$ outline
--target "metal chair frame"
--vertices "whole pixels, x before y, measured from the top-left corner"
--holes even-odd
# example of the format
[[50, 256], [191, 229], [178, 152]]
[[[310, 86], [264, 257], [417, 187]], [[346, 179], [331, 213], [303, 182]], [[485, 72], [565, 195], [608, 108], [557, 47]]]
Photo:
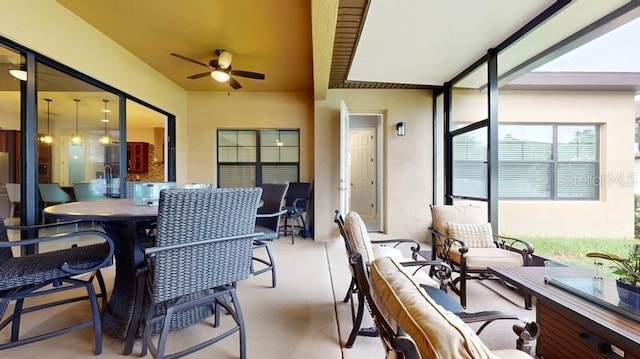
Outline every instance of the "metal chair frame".
[[[439, 257], [451, 266], [452, 270], [459, 275], [449, 283], [450, 289], [460, 297], [460, 303], [462, 307], [466, 308], [467, 295], [466, 294], [466, 285], [468, 280], [500, 280], [504, 285], [505, 283], [497, 277], [492, 275], [486, 268], [476, 269], [467, 267], [465, 254], [470, 250], [465, 242], [447, 235], [438, 231], [432, 226], [428, 228], [432, 235], [432, 254]], [[518, 253], [522, 256], [524, 266], [531, 265], [534, 248], [532, 244], [524, 240], [493, 234], [493, 241], [496, 247], [502, 249]], [[449, 251], [456, 246], [461, 258], [459, 263], [450, 258]], [[520, 292], [524, 295], [524, 306], [527, 310], [532, 308], [532, 299], [531, 295]], [[431, 205], [432, 218], [435, 218], [433, 214], [435, 207]]]
[[[275, 288], [277, 284], [277, 280], [276, 267], [274, 257], [270, 247], [270, 242], [279, 238], [280, 233], [279, 228], [280, 219], [287, 211], [281, 207], [288, 188], [288, 184], [264, 184], [261, 186], [263, 190], [262, 195], [263, 205], [259, 208], [256, 217], [256, 226], [253, 231], [265, 233], [260, 237], [253, 240], [253, 253], [251, 265], [251, 272], [254, 276], [262, 274], [267, 272], [271, 272], [272, 280], [272, 287]], [[267, 258], [265, 259], [256, 255], [256, 251], [263, 248], [266, 250]], [[260, 263], [263, 267], [256, 270], [254, 266], [254, 262]]]
[[[353, 327], [351, 332], [344, 346], [351, 349], [358, 335], [363, 336], [374, 336], [374, 332], [369, 328], [361, 328], [362, 318], [363, 320], [366, 297], [359, 289], [356, 273], [352, 268], [352, 277], [346, 294], [343, 300], [345, 303], [350, 302]], [[411, 245], [412, 256], [413, 260], [401, 263], [407, 267], [415, 267], [414, 274], [418, 271], [427, 266], [431, 267], [430, 274], [435, 276], [440, 280], [441, 288], [446, 288], [446, 284], [449, 280], [451, 275], [451, 270], [448, 265], [438, 260], [417, 260], [417, 252], [420, 251], [420, 245], [417, 241], [409, 239], [392, 239], [388, 240], [371, 240], [371, 244], [394, 244], [394, 248], [402, 244], [406, 244]], [[334, 210], [334, 221], [338, 226], [340, 234], [343, 239], [348, 258], [358, 252], [353, 249], [348, 239], [348, 236], [344, 226], [344, 220], [339, 210]], [[358, 306], [356, 311], [353, 299], [355, 293], [358, 300]]]
[[[295, 235], [296, 229], [299, 229], [303, 238], [307, 238], [307, 233], [305, 217], [307, 214], [313, 191], [313, 183], [305, 182], [290, 182], [287, 193], [285, 207], [287, 211], [284, 215], [284, 223], [280, 228], [284, 235], [291, 234], [291, 244], [294, 244], [295, 240]], [[302, 222], [301, 225], [296, 223], [298, 220]]]
[[[96, 356], [102, 352], [101, 323], [101, 314], [98, 303], [98, 298], [102, 298], [102, 308], [106, 308], [107, 296], [106, 287], [100, 269], [113, 264], [114, 245], [112, 240], [106, 233], [95, 230], [83, 230], [9, 242], [6, 230], [34, 231], [71, 224], [76, 225], [81, 221], [59, 222], [50, 224], [29, 226], [6, 226], [0, 219], [0, 253], [4, 260], [0, 265], [0, 273], [3, 266], [18, 266], [23, 269], [28, 267], [29, 271], [21, 277], [0, 278], [0, 320], [4, 315], [11, 301], [15, 301], [14, 312], [0, 322], [0, 331], [11, 324], [10, 342], [0, 344], [0, 350], [7, 349], [47, 339], [89, 326], [94, 327], [94, 348]], [[60, 305], [64, 305], [88, 299], [93, 317], [89, 320], [46, 333], [38, 334], [25, 338], [20, 338], [20, 326], [23, 315]], [[72, 248], [15, 258], [10, 254], [11, 247], [24, 246], [36, 246], [41, 243], [81, 237], [82, 236], [97, 236], [104, 240], [104, 244], [96, 244], [84, 247], [72, 246]], [[78, 288], [84, 288], [88, 295], [65, 298], [39, 305], [25, 306], [25, 299], [44, 296]], [[91, 272], [89, 279], [81, 279], [75, 276]], [[94, 278], [98, 283], [101, 292], [96, 293], [94, 287]]]
[[[410, 339], [401, 328], [393, 328], [372, 297], [367, 268], [360, 253], [354, 252], [349, 257], [349, 262], [353, 272], [356, 284], [366, 301], [369, 311], [379, 333], [386, 351], [402, 354], [403, 359], [418, 359], [422, 357], [419, 353], [414, 341]], [[464, 312], [460, 306], [459, 311], [454, 313], [466, 323], [484, 322], [476, 332], [477, 336], [490, 324], [496, 320], [515, 320], [525, 324], [515, 324], [513, 327], [514, 333], [519, 337], [518, 344], [524, 344], [520, 350], [530, 347], [530, 342], [536, 339], [540, 333], [540, 329], [537, 323], [513, 314], [497, 311], [486, 311], [470, 313]], [[446, 305], [452, 303], [452, 299], [442, 289], [430, 288], [426, 293], [439, 304], [449, 310]], [[438, 300], [443, 298], [440, 296], [433, 297], [434, 292], [438, 292], [446, 297], [444, 305]], [[424, 290], [427, 286], [420, 285]]]

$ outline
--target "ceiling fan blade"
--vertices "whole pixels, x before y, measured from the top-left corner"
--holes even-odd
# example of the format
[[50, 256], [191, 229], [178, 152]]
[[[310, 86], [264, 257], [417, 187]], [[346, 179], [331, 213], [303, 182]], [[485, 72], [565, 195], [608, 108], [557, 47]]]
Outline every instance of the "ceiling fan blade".
[[265, 79], [265, 75], [261, 73], [239, 70], [231, 70], [230, 73], [237, 76], [255, 79], [263, 80]]
[[204, 77], [212, 75], [210, 71], [207, 72], [205, 72], [192, 75], [187, 77], [187, 78], [192, 79], [198, 79]]
[[210, 68], [210, 66], [201, 62], [189, 58], [175, 53], [171, 53], [171, 55], [187, 61], [200, 65], [205, 67]]
[[238, 81], [231, 77], [230, 77], [228, 81], [229, 85], [235, 90], [242, 88], [242, 87]]

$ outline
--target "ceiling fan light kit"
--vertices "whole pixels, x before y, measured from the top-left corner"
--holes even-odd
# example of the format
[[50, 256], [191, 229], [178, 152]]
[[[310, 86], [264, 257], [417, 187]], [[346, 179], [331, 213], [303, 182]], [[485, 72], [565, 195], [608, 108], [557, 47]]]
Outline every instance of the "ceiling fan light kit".
[[217, 81], [220, 82], [226, 82], [230, 79], [230, 75], [226, 72], [221, 70], [215, 70], [211, 72], [211, 77]]
[[171, 53], [171, 55], [189, 62], [197, 64], [208, 68], [210, 71], [195, 74], [187, 77], [190, 79], [197, 79], [209, 76], [211, 76], [215, 81], [228, 83], [230, 87], [236, 90], [242, 88], [239, 82], [232, 76], [236, 76], [260, 80], [265, 80], [265, 74], [250, 71], [238, 70], [233, 70], [231, 64], [234, 55], [227, 51], [219, 49], [214, 52], [218, 57], [210, 60], [208, 64], [198, 61], [176, 53]]

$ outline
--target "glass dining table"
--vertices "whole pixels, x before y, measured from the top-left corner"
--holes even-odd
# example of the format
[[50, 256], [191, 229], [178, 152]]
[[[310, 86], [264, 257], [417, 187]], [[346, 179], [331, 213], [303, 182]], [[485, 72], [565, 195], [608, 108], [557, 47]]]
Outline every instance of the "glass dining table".
[[143, 298], [137, 298], [138, 286], [144, 285], [146, 269], [140, 229], [142, 225], [157, 220], [158, 206], [138, 205], [130, 199], [106, 199], [102, 200], [73, 202], [50, 206], [44, 209], [45, 218], [57, 220], [80, 220], [98, 222], [107, 234], [113, 239], [115, 246], [115, 276], [113, 289], [107, 306], [103, 311], [102, 322], [103, 332], [115, 338], [126, 340], [124, 354], [130, 354], [133, 348], [143, 310]]

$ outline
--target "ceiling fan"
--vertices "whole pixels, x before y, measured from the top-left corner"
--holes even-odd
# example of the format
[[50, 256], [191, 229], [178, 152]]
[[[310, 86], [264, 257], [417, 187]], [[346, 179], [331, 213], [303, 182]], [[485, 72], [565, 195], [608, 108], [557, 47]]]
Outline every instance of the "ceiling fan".
[[231, 64], [233, 56], [230, 52], [220, 49], [214, 51], [218, 57], [210, 60], [208, 64], [203, 63], [175, 53], [171, 53], [171, 55], [190, 62], [209, 68], [209, 71], [188, 76], [189, 79], [197, 79], [210, 76], [217, 81], [222, 82], [227, 82], [234, 89], [238, 89], [242, 88], [239, 82], [232, 77], [231, 75], [261, 80], [265, 80], [265, 75], [261, 73], [241, 70], [233, 70]]

